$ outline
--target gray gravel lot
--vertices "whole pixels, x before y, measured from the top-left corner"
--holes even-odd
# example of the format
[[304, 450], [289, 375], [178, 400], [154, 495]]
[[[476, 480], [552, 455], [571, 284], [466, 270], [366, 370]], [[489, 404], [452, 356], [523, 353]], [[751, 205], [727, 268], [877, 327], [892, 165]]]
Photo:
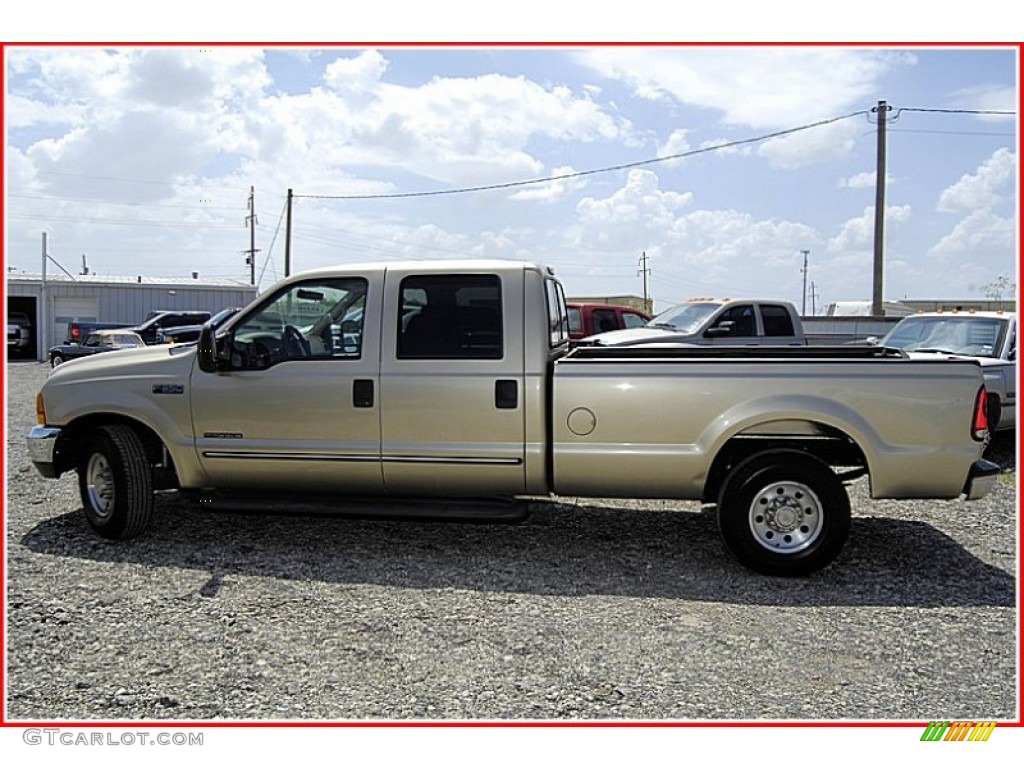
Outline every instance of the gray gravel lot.
[[160, 496], [155, 523], [143, 538], [119, 544], [92, 535], [81, 511], [74, 474], [47, 482], [28, 463], [23, 438], [34, 418], [33, 398], [48, 369], [39, 363], [8, 364], [7, 571], [7, 718], [17, 720], [396, 719], [519, 720], [888, 719], [1017, 719], [1016, 477], [1012, 435], [1000, 438], [989, 452], [1009, 469], [991, 496], [976, 502], [872, 502], [861, 481], [851, 489], [855, 514], [850, 541], [837, 564], [806, 580], [775, 579], [748, 573], [730, 560], [719, 543], [713, 516], [693, 503], [558, 499], [531, 503], [531, 517], [522, 524], [459, 524], [201, 511], [173, 494]]

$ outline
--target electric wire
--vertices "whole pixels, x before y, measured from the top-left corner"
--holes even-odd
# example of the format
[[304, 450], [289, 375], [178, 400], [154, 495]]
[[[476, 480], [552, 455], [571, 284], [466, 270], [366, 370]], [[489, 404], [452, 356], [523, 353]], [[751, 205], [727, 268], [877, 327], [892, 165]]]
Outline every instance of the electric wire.
[[599, 168], [539, 178], [452, 189], [411, 192], [355, 195], [318, 195], [314, 194], [292, 195], [297, 198], [341, 200], [365, 200], [425, 197], [490, 191], [552, 182], [624, 170], [677, 160], [702, 154], [770, 140], [835, 123], [857, 116], [869, 114], [869, 110], [859, 110], [847, 114], [821, 120], [811, 123], [758, 136], [715, 144], [679, 153], [638, 161]]

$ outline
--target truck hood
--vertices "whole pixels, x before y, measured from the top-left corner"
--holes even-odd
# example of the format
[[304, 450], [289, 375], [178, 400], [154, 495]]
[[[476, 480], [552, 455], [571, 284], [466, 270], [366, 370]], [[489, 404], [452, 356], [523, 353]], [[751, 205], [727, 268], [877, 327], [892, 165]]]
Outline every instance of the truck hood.
[[675, 340], [684, 340], [692, 341], [692, 337], [666, 329], [647, 326], [642, 327], [612, 331], [587, 337], [581, 340], [580, 344], [592, 344], [606, 346], [633, 345], [643, 343], [671, 342]]
[[972, 360], [978, 362], [983, 368], [987, 368], [1012, 365], [1014, 361], [991, 357], [960, 355], [943, 352], [915, 352], [907, 352], [909, 358], [913, 359], [924, 360], [946, 359], [953, 360]]
[[47, 384], [60, 385], [84, 382], [98, 382], [109, 379], [128, 377], [147, 377], [188, 376], [195, 359], [195, 345], [155, 345], [142, 348], [115, 350], [68, 361], [51, 370], [47, 378]]

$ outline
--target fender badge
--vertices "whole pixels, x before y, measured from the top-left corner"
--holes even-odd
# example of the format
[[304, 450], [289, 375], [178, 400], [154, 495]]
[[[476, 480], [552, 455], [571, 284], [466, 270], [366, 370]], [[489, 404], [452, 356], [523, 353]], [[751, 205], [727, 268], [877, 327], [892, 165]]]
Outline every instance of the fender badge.
[[154, 384], [151, 391], [155, 394], [184, 394], [185, 389], [184, 385], [176, 384]]

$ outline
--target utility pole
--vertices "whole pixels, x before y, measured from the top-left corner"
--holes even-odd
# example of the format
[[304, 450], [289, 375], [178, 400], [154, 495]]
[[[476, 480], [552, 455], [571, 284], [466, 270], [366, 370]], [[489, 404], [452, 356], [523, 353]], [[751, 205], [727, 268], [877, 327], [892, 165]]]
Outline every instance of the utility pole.
[[814, 281], [811, 281], [810, 287], [811, 303], [812, 308], [811, 312], [811, 316], [816, 316], [816, 302], [818, 294]]
[[872, 316], [883, 316], [884, 236], [885, 202], [886, 196], [886, 132], [887, 112], [891, 109], [883, 99], [876, 105], [877, 121], [876, 184], [874, 235], [873, 283], [872, 302]]
[[292, 211], [293, 191], [290, 187], [287, 191], [286, 214], [285, 251], [284, 277], [290, 276], [291, 256], [291, 241], [292, 219]]
[[808, 259], [810, 251], [805, 249], [800, 252], [803, 254], [803, 264], [802, 271], [803, 279], [802, 302], [801, 315], [806, 316], [807, 285], [808, 267]]
[[644, 250], [637, 265], [641, 266], [637, 273], [642, 275], [644, 310], [650, 314], [652, 309], [649, 297], [648, 284], [648, 275], [652, 272], [648, 265], [648, 259]]
[[51, 323], [48, 308], [47, 273], [47, 262], [48, 258], [47, 247], [47, 234], [44, 230], [42, 233], [42, 256], [40, 301], [41, 305], [39, 315], [40, 340], [41, 344], [40, 349], [44, 351], [51, 347], [50, 337]]
[[255, 247], [255, 226], [257, 222], [257, 217], [255, 212], [254, 191], [254, 187], [251, 186], [248, 201], [248, 206], [249, 214], [246, 218], [246, 222], [249, 226], [250, 230], [250, 250], [243, 252], [247, 254], [246, 262], [250, 267], [250, 275], [251, 285], [255, 285], [255, 254], [259, 251]]

